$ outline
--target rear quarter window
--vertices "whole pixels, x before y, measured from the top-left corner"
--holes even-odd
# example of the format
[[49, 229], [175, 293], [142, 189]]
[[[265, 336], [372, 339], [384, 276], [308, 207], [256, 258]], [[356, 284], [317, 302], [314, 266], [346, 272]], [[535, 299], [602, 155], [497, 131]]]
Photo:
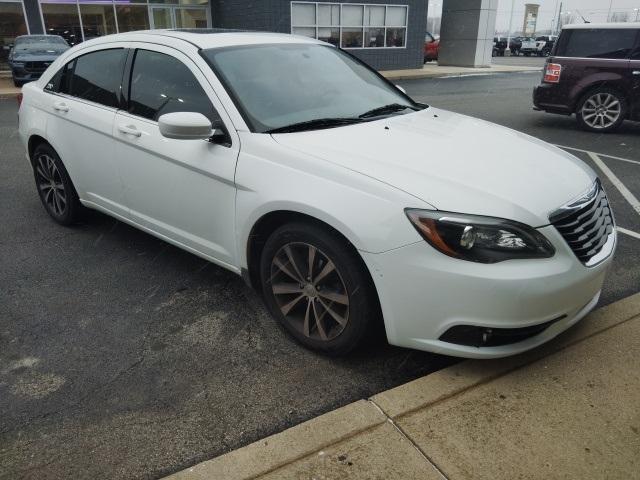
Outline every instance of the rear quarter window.
[[629, 58], [631, 52], [635, 43], [638, 31], [634, 29], [628, 29], [572, 29], [563, 31], [560, 38], [555, 54], [558, 56], [568, 57], [622, 59]]

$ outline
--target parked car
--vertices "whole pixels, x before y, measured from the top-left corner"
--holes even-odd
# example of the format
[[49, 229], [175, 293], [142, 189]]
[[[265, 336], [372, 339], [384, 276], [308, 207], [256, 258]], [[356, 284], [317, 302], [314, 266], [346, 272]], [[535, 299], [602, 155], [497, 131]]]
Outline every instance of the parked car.
[[537, 52], [538, 56], [550, 56], [558, 36], [549, 35], [547, 36], [540, 36], [536, 38], [536, 44]]
[[527, 39], [527, 37], [516, 37], [512, 38], [509, 44], [509, 48], [512, 56], [519, 56], [522, 45], [523, 40]]
[[492, 56], [505, 56], [505, 52], [507, 48], [508, 43], [506, 37], [494, 37], [493, 42]]
[[363, 342], [382, 321], [390, 344], [465, 357], [499, 357], [524, 351], [546, 342], [577, 322], [596, 305], [616, 242], [616, 233], [605, 193], [594, 172], [577, 158], [560, 149], [507, 128], [417, 103], [371, 68], [344, 51], [314, 39], [279, 34], [240, 32], [214, 33], [162, 30], [116, 34], [84, 42], [60, 56], [38, 81], [25, 85], [19, 113], [19, 135], [33, 167], [36, 190], [49, 216], [62, 225], [74, 224], [85, 206], [103, 212], [236, 273], [260, 292], [271, 315], [302, 345], [329, 354], [344, 354]]
[[425, 37], [424, 52], [424, 61], [427, 62], [438, 59], [440, 40], [427, 32]]
[[24, 83], [38, 79], [48, 66], [52, 64], [55, 59], [70, 47], [62, 37], [55, 35], [26, 35], [17, 37], [8, 57], [8, 64], [11, 70], [13, 81], [15, 86], [20, 86]]
[[538, 45], [534, 37], [523, 37], [521, 41], [520, 52], [521, 53], [526, 56], [531, 56], [532, 54], [537, 55], [538, 53]]
[[533, 101], [535, 109], [550, 112], [570, 115], [575, 113], [579, 126], [586, 130], [600, 132], [611, 132], [618, 128], [625, 119], [640, 120], [640, 44], [636, 41], [640, 32], [640, 23], [610, 24], [591, 24], [567, 25], [563, 29], [552, 57], [548, 58], [541, 85], [534, 88]]

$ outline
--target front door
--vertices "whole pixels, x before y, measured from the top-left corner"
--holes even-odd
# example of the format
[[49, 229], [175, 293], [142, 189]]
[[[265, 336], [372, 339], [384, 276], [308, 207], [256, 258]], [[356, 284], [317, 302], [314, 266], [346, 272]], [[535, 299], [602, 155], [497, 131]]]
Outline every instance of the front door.
[[636, 45], [631, 55], [630, 66], [631, 88], [629, 96], [631, 104], [630, 105], [630, 114], [633, 119], [638, 120], [640, 119], [640, 29], [637, 34]]
[[[141, 45], [135, 52], [130, 79], [128, 107], [116, 113], [113, 136], [116, 140], [116, 157], [120, 163], [120, 171], [125, 187], [125, 196], [132, 220], [139, 225], [180, 246], [226, 266], [236, 265], [235, 238], [235, 190], [234, 175], [239, 149], [239, 140], [230, 120], [224, 111], [211, 86], [196, 65], [184, 54], [168, 47]], [[231, 136], [231, 145], [225, 146], [212, 143], [206, 140], [181, 140], [165, 138], [160, 134], [157, 121], [161, 115], [173, 112], [200, 112], [214, 123], [222, 122]]]

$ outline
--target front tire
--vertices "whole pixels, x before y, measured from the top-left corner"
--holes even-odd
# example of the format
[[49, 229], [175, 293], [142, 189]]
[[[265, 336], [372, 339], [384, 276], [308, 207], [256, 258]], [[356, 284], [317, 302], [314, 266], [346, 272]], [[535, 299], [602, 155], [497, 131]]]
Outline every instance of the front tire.
[[79, 218], [82, 208], [75, 188], [60, 158], [53, 148], [47, 144], [40, 144], [35, 148], [31, 159], [33, 167], [35, 181], [40, 199], [48, 214], [58, 223], [65, 226], [75, 223]]
[[578, 103], [576, 110], [576, 116], [578, 124], [582, 129], [593, 132], [604, 133], [612, 132], [619, 128], [626, 117], [628, 108], [626, 98], [617, 91], [604, 87], [600, 87], [585, 94]]
[[271, 314], [294, 339], [307, 348], [333, 356], [344, 355], [357, 348], [375, 327], [380, 315], [380, 311], [376, 293], [364, 264], [350, 245], [338, 233], [311, 223], [291, 223], [278, 228], [268, 239], [262, 252], [260, 269], [263, 296], [267, 307]]

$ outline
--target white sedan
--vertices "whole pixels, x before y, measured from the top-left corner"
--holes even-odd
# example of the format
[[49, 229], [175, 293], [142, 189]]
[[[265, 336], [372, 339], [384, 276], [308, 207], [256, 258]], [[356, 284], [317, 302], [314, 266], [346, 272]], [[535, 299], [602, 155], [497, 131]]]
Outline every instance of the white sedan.
[[354, 57], [330, 45], [307, 38], [270, 33], [153, 31], [111, 35], [82, 43], [62, 54], [38, 81], [24, 86], [19, 129], [44, 207], [56, 222], [71, 226], [86, 207], [99, 210], [243, 276], [248, 283], [261, 292], [271, 314], [300, 344], [330, 354], [346, 354], [383, 324], [390, 344], [464, 357], [498, 357], [521, 352], [545, 342], [576, 323], [596, 305], [616, 242], [614, 222], [605, 194], [594, 172], [569, 153], [515, 131], [418, 103]]

